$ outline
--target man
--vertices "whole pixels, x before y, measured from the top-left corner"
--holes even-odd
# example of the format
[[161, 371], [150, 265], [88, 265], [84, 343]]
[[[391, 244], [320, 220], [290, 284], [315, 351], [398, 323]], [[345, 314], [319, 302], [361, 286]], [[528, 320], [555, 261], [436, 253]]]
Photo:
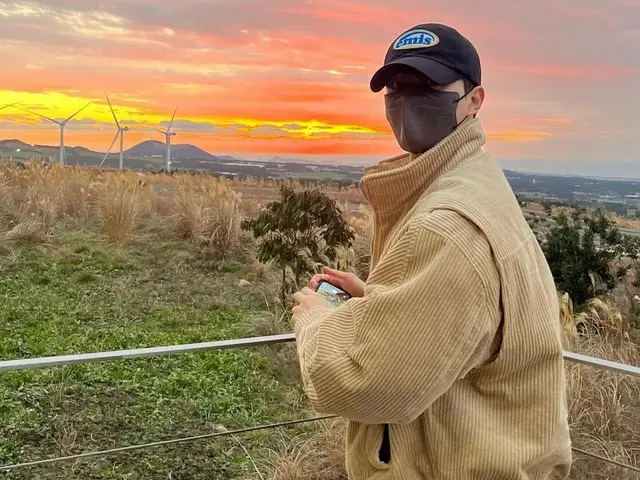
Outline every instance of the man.
[[[479, 56], [471, 43], [451, 27], [429, 23], [408, 29], [391, 44], [383, 65], [370, 82], [374, 93], [386, 88], [386, 114], [400, 147], [408, 152], [366, 170], [361, 187], [376, 216], [371, 268], [366, 284], [352, 275], [328, 269], [313, 279], [309, 287], [294, 295], [293, 322], [305, 390], [316, 410], [349, 419], [346, 442], [349, 479], [537, 480], [568, 477], [571, 461], [557, 297], [553, 279], [543, 255], [497, 162], [481, 149], [486, 139], [477, 115], [484, 101]], [[321, 279], [346, 289], [354, 297], [334, 310], [313, 290]]]

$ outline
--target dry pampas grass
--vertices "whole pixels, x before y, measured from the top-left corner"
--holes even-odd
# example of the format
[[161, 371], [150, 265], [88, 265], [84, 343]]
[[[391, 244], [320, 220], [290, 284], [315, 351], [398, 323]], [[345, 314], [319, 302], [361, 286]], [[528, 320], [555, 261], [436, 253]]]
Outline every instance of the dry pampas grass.
[[[573, 446], [628, 465], [637, 465], [640, 460], [640, 403], [640, 379], [593, 367], [567, 363], [566, 367], [569, 397], [569, 411]], [[640, 346], [634, 343], [630, 338], [631, 326], [617, 305], [596, 298], [590, 301], [585, 312], [573, 314], [570, 300], [566, 294], [560, 299], [561, 319], [565, 334], [565, 349], [590, 356], [633, 365], [640, 365]], [[597, 479], [640, 480], [640, 475], [592, 458], [581, 456], [577, 453], [571, 478], [583, 480]]]
[[[66, 219], [100, 226], [111, 242], [123, 241], [141, 229], [146, 218], [164, 226], [153, 231], [158, 235], [177, 235], [224, 258], [252, 250], [252, 242], [241, 229], [245, 213], [259, 210], [259, 205], [277, 197], [280, 182], [256, 180], [231, 182], [205, 175], [150, 175], [75, 167], [49, 166], [34, 161], [23, 168], [0, 161], [0, 240], [8, 242], [45, 242], [54, 234], [58, 223]], [[640, 381], [635, 378], [568, 362], [566, 366], [569, 398], [569, 412], [574, 446], [631, 465], [640, 463]], [[640, 316], [640, 300], [630, 291], [621, 291], [611, 298], [591, 300], [584, 312], [574, 312], [568, 294], [560, 297], [560, 320], [564, 333], [564, 348], [578, 353], [633, 365], [640, 365], [637, 323]], [[267, 452], [269, 479], [345, 480], [343, 422], [324, 422], [315, 434], [306, 434], [289, 441], [284, 439]], [[361, 193], [356, 187], [340, 188], [322, 186], [323, 190], [338, 200], [346, 203], [350, 225], [356, 233], [355, 245], [348, 251], [341, 251], [338, 260], [341, 266], [348, 264], [364, 280], [368, 275], [374, 221], [372, 211], [363, 205]], [[595, 459], [576, 455], [571, 479], [580, 480], [640, 480], [640, 474], [627, 471]], [[255, 319], [255, 333], [275, 333], [287, 328], [286, 320], [279, 314]], [[264, 283], [267, 308], [272, 305], [274, 295], [268, 288], [275, 273], [272, 265], [255, 264], [255, 281]], [[276, 364], [292, 371], [296, 366], [295, 345], [273, 351]], [[542, 210], [540, 205], [528, 204], [529, 208]]]
[[321, 422], [316, 433], [311, 435], [303, 434], [292, 439], [283, 438], [277, 447], [268, 451], [268, 479], [273, 480], [348, 480], [344, 467], [345, 458], [344, 453], [344, 421], [336, 419]]
[[208, 176], [194, 177], [185, 176], [177, 177], [176, 190], [174, 200], [174, 212], [176, 219], [176, 230], [181, 237], [206, 246], [225, 257], [234, 253], [241, 254], [243, 249], [251, 247], [247, 235], [243, 234], [242, 225], [244, 215], [241, 204], [241, 196], [232, 190], [228, 182], [222, 179]]

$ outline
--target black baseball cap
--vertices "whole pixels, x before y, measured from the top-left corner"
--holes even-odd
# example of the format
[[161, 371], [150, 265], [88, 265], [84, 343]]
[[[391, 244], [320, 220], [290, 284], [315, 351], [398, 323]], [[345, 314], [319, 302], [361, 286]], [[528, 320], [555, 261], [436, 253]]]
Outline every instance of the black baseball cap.
[[397, 73], [400, 69], [409, 67], [423, 74], [437, 84], [445, 85], [466, 78], [477, 86], [481, 84], [481, 68], [479, 55], [472, 43], [451, 26], [435, 23], [428, 23], [414, 26], [397, 37], [388, 49], [383, 66], [372, 77], [370, 85], [372, 91], [378, 92], [384, 88], [390, 78]]

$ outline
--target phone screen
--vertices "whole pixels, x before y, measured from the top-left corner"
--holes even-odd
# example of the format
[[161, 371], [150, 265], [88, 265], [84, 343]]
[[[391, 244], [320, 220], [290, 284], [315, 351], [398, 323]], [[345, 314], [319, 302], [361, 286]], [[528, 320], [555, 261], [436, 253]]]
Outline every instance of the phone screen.
[[323, 296], [328, 303], [335, 307], [340, 306], [344, 302], [351, 298], [349, 294], [343, 290], [325, 281], [321, 281], [316, 291]]

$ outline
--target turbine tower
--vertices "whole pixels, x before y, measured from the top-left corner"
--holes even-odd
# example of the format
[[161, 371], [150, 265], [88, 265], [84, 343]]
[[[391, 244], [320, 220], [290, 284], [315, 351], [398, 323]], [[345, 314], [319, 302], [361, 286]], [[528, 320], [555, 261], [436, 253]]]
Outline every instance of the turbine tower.
[[58, 125], [59, 125], [60, 129], [60, 145], [59, 160], [61, 165], [65, 165], [66, 161], [65, 154], [64, 130], [68, 122], [93, 102], [92, 100], [69, 117], [65, 119], [61, 120], [56, 120], [36, 112], [19, 107], [22, 110], [27, 112], [38, 116]]
[[117, 132], [102, 161], [100, 164], [101, 167], [109, 154], [118, 137], [120, 137], [120, 144], [119, 165], [119, 169], [123, 170], [124, 133], [124, 132], [129, 131], [129, 126], [122, 127], [119, 122], [114, 111], [109, 99], [105, 92], [105, 95], [117, 127]]
[[166, 131], [154, 128], [154, 130], [164, 135], [166, 143], [166, 171], [169, 172], [171, 171], [171, 136], [175, 136], [176, 132], [171, 130], [178, 107], [176, 107], [168, 127], [167, 127]]

